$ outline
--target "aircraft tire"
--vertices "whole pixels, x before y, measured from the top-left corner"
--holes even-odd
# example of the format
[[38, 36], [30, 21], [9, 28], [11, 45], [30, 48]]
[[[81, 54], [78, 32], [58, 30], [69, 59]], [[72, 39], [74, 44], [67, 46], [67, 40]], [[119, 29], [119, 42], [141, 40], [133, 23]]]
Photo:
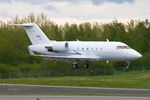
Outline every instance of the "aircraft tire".
[[73, 68], [76, 69], [78, 68], [78, 65], [77, 64], [73, 64]]
[[84, 64], [84, 68], [89, 68], [89, 64]]

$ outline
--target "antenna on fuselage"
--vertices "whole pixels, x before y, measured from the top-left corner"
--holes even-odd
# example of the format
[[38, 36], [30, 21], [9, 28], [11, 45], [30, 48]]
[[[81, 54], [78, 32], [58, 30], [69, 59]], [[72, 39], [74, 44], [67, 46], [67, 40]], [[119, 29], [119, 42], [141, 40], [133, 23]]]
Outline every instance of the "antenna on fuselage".
[[107, 60], [106, 63], [109, 63], [109, 60]]
[[106, 39], [107, 42], [110, 42], [108, 41], [110, 40]]

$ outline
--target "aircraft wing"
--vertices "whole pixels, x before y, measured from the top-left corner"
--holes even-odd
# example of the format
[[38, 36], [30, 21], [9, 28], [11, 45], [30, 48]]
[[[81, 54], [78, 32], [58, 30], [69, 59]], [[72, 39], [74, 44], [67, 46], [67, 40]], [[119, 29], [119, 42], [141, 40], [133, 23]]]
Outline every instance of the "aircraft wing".
[[61, 61], [72, 61], [76, 60], [81, 61], [88, 61], [86, 60], [91, 61], [101, 60], [102, 58], [95, 56], [87, 55], [83, 55], [76, 53], [79, 55], [66, 55], [62, 56], [50, 55], [38, 55], [36, 54], [28, 47], [30, 55], [34, 56], [38, 56], [43, 57], [46, 59], [54, 60]]
[[48, 59], [60, 60], [64, 60], [71, 61], [76, 60], [83, 61], [87, 61], [88, 60], [89, 61], [100, 60], [101, 58], [94, 56], [90, 56], [76, 55], [63, 56], [59, 56], [45, 55], [37, 55]]

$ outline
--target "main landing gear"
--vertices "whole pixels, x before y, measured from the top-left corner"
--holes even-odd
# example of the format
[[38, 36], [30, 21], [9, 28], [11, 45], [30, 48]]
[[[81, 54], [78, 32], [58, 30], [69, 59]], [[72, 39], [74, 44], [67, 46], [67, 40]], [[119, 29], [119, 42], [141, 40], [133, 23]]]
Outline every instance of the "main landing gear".
[[84, 68], [89, 68], [89, 61], [86, 61], [84, 65]]
[[[78, 67], [77, 61], [74, 61], [73, 64], [73, 68], [75, 69], [79, 68]], [[89, 62], [87, 62], [82, 66], [85, 68], [89, 68]]]
[[74, 61], [73, 64], [73, 68], [75, 69], [79, 68], [78, 67], [77, 61]]
[[89, 64], [84, 64], [84, 68], [89, 68]]

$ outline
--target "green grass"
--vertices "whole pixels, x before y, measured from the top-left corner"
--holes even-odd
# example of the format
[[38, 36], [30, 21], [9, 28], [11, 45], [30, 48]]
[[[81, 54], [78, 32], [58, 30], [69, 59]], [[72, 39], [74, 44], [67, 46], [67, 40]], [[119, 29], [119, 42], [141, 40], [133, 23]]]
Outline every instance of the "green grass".
[[81, 86], [98, 87], [103, 87], [120, 88], [149, 88], [150, 90], [150, 71], [143, 71], [145, 72], [139, 71], [135, 71], [131, 72], [118, 72], [114, 75], [108, 76], [87, 76], [79, 77], [75, 76], [59, 77], [54, 77], [42, 78], [44, 77], [38, 78], [20, 78], [4, 79], [0, 79], [0, 83], [6, 83], [23, 84], [28, 84], [45, 85], [51, 85], [68, 86]]

